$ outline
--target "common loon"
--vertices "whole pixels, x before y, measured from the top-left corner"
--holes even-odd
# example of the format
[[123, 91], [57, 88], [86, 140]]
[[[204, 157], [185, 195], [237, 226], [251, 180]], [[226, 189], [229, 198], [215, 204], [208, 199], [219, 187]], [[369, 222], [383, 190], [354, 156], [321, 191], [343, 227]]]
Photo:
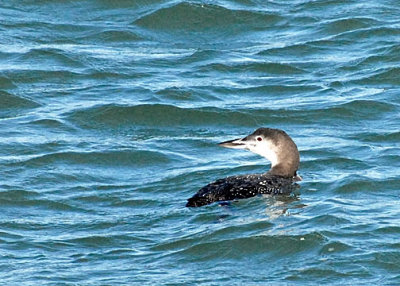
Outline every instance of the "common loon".
[[295, 182], [300, 181], [301, 177], [296, 174], [299, 167], [300, 158], [297, 146], [287, 133], [280, 129], [266, 128], [260, 128], [251, 134], [241, 139], [236, 139], [219, 143], [220, 146], [229, 148], [240, 149], [245, 149], [260, 155], [271, 161], [271, 168], [267, 173], [246, 175], [233, 176], [218, 180], [203, 187], [192, 197], [188, 201], [186, 207], [198, 207], [219, 201], [226, 201], [247, 198], [255, 196], [259, 194], [290, 194], [296, 187]]

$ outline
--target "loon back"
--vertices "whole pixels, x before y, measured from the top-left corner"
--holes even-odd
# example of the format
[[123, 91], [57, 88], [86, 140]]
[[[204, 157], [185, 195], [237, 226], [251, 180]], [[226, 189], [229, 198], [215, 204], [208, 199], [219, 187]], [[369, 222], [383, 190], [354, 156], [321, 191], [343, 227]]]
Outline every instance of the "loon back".
[[261, 194], [290, 194], [297, 186], [293, 183], [299, 180], [297, 177], [285, 177], [273, 175], [267, 173], [263, 174], [258, 174], [233, 176], [218, 180], [203, 187], [191, 198], [187, 202], [186, 207], [198, 207], [213, 203], [213, 202], [249, 198]]

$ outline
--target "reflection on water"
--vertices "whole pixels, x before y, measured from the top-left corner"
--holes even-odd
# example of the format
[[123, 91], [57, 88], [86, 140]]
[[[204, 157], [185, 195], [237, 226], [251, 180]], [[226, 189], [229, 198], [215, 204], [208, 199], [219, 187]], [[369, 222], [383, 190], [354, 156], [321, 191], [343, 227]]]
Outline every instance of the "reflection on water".
[[301, 199], [299, 195], [293, 195], [295, 194], [288, 196], [264, 196], [265, 204], [266, 205], [265, 212], [268, 218], [272, 221], [277, 218], [281, 216], [286, 216], [295, 215], [301, 212], [298, 209], [306, 208], [306, 205], [301, 203]]

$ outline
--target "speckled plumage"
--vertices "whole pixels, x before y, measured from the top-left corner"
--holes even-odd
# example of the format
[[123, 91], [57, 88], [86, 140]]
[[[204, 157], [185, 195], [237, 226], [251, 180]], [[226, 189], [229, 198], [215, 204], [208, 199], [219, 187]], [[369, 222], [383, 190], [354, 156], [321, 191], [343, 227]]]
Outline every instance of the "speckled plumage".
[[296, 185], [293, 183], [298, 180], [294, 177], [285, 177], [273, 175], [266, 173], [264, 174], [257, 174], [233, 176], [218, 180], [205, 186], [198, 191], [192, 198], [188, 199], [186, 206], [189, 207], [198, 207], [219, 201], [224, 201], [248, 198], [261, 194], [288, 194], [292, 192]]

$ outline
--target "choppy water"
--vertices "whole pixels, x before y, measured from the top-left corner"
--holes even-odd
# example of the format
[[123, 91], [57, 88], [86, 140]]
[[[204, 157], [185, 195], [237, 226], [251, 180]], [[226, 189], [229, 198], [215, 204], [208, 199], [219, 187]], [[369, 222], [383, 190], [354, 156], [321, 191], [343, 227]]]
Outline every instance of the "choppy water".
[[[120, 0], [116, 1], [41, 1], [0, 1], [0, 243], [0, 280], [2, 285], [154, 285], [351, 284], [399, 285], [400, 281], [400, 8], [398, 1], [259, 1], [255, 0], [197, 1]], [[298, 195], [290, 198], [261, 197], [240, 201], [228, 207], [213, 205], [196, 209], [184, 208], [186, 199], [208, 182], [228, 175], [262, 172], [268, 169], [268, 162], [250, 153], [216, 147], [216, 143], [247, 134], [261, 126], [285, 129], [298, 144], [302, 160], [300, 173], [304, 180]]]

